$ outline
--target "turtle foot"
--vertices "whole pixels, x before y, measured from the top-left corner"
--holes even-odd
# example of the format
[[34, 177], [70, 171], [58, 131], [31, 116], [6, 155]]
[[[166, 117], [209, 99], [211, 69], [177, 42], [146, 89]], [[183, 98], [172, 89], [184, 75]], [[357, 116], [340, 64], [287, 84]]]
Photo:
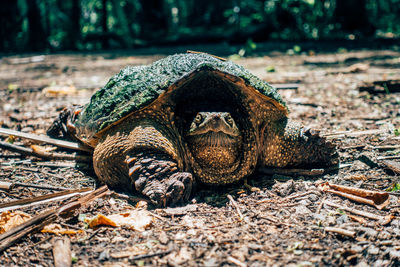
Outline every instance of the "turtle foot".
[[74, 136], [75, 132], [75, 128], [72, 122], [80, 112], [80, 111], [82, 107], [80, 106], [73, 106], [68, 108], [64, 108], [60, 113], [56, 120], [51, 124], [47, 131], [47, 135], [54, 138], [73, 139], [72, 137]]
[[168, 159], [167, 155], [151, 154], [140, 153], [134, 157], [130, 157], [126, 160], [129, 170], [129, 176], [137, 192], [141, 193], [150, 199], [153, 204], [158, 207], [162, 207], [174, 205], [188, 200], [192, 189], [193, 181], [193, 177], [191, 173], [185, 172], [179, 172], [176, 166], [176, 163]]

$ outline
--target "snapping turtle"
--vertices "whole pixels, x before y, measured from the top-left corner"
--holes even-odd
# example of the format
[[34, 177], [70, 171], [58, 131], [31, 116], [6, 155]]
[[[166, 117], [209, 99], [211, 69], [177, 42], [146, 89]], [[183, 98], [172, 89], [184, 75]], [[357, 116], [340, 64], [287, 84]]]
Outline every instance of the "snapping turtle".
[[312, 131], [304, 128], [288, 119], [288, 109], [276, 90], [267, 83], [261, 80], [239, 65], [204, 53], [196, 54], [189, 53], [169, 56], [148, 66], [127, 67], [111, 78], [109, 82], [92, 96], [90, 103], [80, 109], [69, 109], [64, 111], [48, 130], [48, 134], [52, 136], [59, 134], [60, 129], [68, 133], [93, 148], [93, 163], [95, 171], [100, 180], [113, 187], [121, 187], [126, 190], [135, 190], [150, 198], [156, 205], [163, 206], [188, 199], [195, 181], [213, 185], [219, 185], [235, 182], [251, 174], [259, 167], [331, 166], [339, 163], [335, 146]]

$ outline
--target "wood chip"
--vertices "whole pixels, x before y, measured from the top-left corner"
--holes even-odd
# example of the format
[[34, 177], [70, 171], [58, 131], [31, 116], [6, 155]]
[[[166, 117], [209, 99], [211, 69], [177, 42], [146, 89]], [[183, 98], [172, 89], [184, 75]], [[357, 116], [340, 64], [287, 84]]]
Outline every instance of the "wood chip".
[[356, 232], [340, 228], [336, 227], [326, 227], [323, 229], [327, 232], [330, 232], [338, 234], [349, 237], [354, 238], [356, 236]]
[[53, 239], [53, 248], [52, 253], [53, 251], [54, 265], [56, 267], [68, 267], [72, 265], [71, 254], [71, 246], [69, 237], [59, 238], [58, 237]]

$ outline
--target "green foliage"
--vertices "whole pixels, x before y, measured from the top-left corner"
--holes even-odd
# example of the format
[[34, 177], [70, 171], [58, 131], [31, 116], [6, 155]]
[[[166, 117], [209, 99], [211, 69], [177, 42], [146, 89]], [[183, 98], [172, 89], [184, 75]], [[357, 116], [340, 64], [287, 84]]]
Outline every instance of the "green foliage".
[[394, 183], [390, 188], [386, 189], [386, 191], [393, 192], [400, 191], [400, 183]]
[[266, 67], [265, 70], [267, 72], [275, 72], [276, 71], [274, 66], [270, 65]]
[[[211, 40], [232, 40], [245, 43], [237, 54], [241, 56], [251, 55], [256, 48], [256, 42], [272, 39], [287, 40], [354, 39], [373, 36], [387, 38], [400, 37], [400, 9], [399, 0], [320, 0], [232, 0], [218, 1], [206, 0], [202, 1], [188, 0], [75, 0], [66, 1], [60, 0], [19, 0], [4, 2], [0, 14], [0, 51], [46, 50], [124, 48], [130, 48], [136, 45], [144, 45], [169, 42], [178, 42], [182, 40], [204, 41]], [[302, 52], [301, 46], [294, 46], [288, 53], [298, 54]]]
[[74, 256], [72, 256], [71, 259], [71, 263], [74, 264], [78, 262], [78, 258]]

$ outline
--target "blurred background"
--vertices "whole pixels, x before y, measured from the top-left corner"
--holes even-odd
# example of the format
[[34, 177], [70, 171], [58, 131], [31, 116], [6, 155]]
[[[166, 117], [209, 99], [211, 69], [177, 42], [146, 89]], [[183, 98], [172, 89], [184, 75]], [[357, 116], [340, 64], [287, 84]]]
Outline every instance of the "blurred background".
[[378, 41], [397, 43], [400, 32], [400, 0], [245, 0], [225, 0], [221, 1], [211, 0], [84, 0], [1, 0], [2, 6], [0, 10], [0, 52], [5, 53], [71, 51], [91, 51], [113, 49], [128, 49], [154, 46], [211, 43], [245, 44], [244, 54], [253, 48], [255, 43], [270, 41], [295, 41], [362, 42]]

